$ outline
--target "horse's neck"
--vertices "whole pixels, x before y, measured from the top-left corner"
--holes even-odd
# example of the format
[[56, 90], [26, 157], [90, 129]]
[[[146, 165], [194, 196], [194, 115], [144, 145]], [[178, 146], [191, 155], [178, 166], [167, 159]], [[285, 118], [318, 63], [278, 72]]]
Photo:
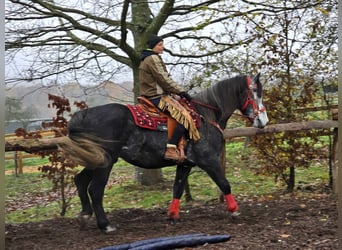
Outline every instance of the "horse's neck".
[[196, 105], [196, 109], [200, 115], [201, 114], [205, 119], [206, 120], [212, 122], [217, 122], [219, 121], [221, 116], [221, 112], [218, 108], [218, 110], [214, 109], [217, 107], [209, 104], [207, 104], [211, 106], [206, 106], [207, 103], [202, 102], [201, 104]]
[[237, 77], [233, 79], [229, 79], [230, 83], [225, 82], [221, 82], [216, 85], [217, 86], [213, 88], [213, 92], [216, 101], [221, 113], [218, 121], [216, 121], [220, 124], [221, 128], [225, 128], [229, 118], [230, 118], [234, 111], [239, 108], [239, 94], [241, 82], [237, 81]]
[[195, 97], [199, 101], [209, 105], [218, 109], [207, 108], [202, 106], [198, 108], [201, 110], [200, 112], [207, 120], [218, 123], [221, 128], [225, 128], [228, 120], [232, 114], [238, 107], [238, 99], [237, 94], [234, 89], [230, 89], [229, 93], [226, 93], [226, 95], [221, 95], [225, 92], [223, 87], [215, 86], [217, 87], [211, 87], [202, 92]]
[[221, 116], [221, 112], [210, 88], [203, 91], [194, 96], [193, 99], [197, 101], [196, 108], [199, 113], [207, 120], [214, 122], [217, 122]]
[[235, 97], [236, 92], [235, 94], [230, 88], [231, 93], [226, 93], [226, 95], [222, 95], [222, 92], [226, 92], [219, 88], [213, 88], [212, 93], [213, 91], [213, 95], [215, 98], [216, 106], [220, 109], [218, 110], [220, 111], [215, 114], [218, 115], [217, 119], [219, 119], [215, 122], [219, 123], [219, 124], [221, 128], [225, 128], [229, 118], [237, 108], [238, 104], [237, 106], [238, 101], [236, 95]]
[[230, 118], [233, 113], [235, 109], [233, 110], [232, 110], [228, 112], [227, 111], [224, 113], [222, 113], [222, 114], [218, 121], [217, 122], [220, 126], [220, 127], [224, 129], [225, 128], [229, 118]]
[[204, 100], [202, 99], [194, 99], [197, 100], [200, 104], [194, 105], [196, 106], [196, 110], [204, 117], [204, 119], [208, 121], [218, 123], [221, 128], [225, 128], [227, 122], [229, 118], [232, 114], [234, 112], [235, 108], [230, 109], [228, 107], [224, 110], [221, 109], [223, 108], [219, 106], [216, 102], [209, 99]]

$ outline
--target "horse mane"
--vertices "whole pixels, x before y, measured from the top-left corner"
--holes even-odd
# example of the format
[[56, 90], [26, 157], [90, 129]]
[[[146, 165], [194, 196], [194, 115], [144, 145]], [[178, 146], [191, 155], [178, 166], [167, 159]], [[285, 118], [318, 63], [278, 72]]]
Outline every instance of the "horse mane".
[[198, 101], [209, 105], [215, 107], [219, 109], [221, 113], [219, 118], [215, 117], [215, 113], [212, 109], [206, 108], [201, 108], [201, 114], [208, 119], [213, 121], [226, 122], [230, 116], [239, 106], [242, 101], [238, 99], [241, 97], [241, 93], [245, 90], [247, 86], [246, 81], [246, 75], [239, 75], [232, 78], [222, 80], [215, 84], [194, 95], [194, 99]]

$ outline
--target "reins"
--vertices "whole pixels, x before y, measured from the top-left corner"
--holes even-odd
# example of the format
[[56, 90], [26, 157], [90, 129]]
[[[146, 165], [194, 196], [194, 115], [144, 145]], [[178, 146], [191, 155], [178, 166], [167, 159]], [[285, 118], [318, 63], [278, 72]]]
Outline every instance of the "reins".
[[[207, 108], [208, 109], [215, 110], [219, 110], [219, 108], [215, 106], [210, 105], [193, 99], [192, 98], [191, 102], [203, 107]], [[222, 133], [223, 133], [223, 130], [217, 122], [206, 119], [203, 115], [197, 113], [201, 118], [205, 120], [210, 124], [216, 128]]]
[[191, 102], [192, 102], [206, 108], [214, 110], [219, 110], [219, 108], [215, 106], [210, 105], [202, 102], [200, 102], [196, 100], [191, 100]]

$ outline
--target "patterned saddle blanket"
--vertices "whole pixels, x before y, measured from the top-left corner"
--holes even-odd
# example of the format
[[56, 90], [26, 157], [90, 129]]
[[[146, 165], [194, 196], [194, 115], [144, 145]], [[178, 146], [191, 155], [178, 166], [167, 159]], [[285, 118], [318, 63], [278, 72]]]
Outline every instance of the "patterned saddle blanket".
[[[157, 108], [146, 105], [142, 100], [141, 103], [134, 105], [127, 104], [127, 106], [130, 111], [137, 126], [146, 129], [157, 131], [167, 131], [167, 120], [172, 118], [163, 113], [159, 110]], [[196, 125], [198, 129], [200, 126], [200, 118], [193, 106], [189, 101], [183, 99], [179, 102], [184, 106], [185, 104], [190, 112], [189, 112]]]
[[131, 113], [137, 126], [142, 128], [159, 131], [167, 131], [167, 118], [168, 117], [159, 115], [156, 113], [151, 113], [150, 111], [146, 110], [146, 108], [143, 104], [139, 104], [133, 105], [128, 104], [127, 106]]

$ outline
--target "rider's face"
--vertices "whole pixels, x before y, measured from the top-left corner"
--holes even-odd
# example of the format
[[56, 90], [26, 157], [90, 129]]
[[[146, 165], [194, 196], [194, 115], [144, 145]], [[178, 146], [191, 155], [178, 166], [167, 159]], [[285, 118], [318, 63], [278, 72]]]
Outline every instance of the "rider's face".
[[155, 46], [153, 49], [154, 52], [158, 54], [161, 54], [162, 53], [164, 49], [164, 45], [163, 41], [161, 41], [156, 45]]

